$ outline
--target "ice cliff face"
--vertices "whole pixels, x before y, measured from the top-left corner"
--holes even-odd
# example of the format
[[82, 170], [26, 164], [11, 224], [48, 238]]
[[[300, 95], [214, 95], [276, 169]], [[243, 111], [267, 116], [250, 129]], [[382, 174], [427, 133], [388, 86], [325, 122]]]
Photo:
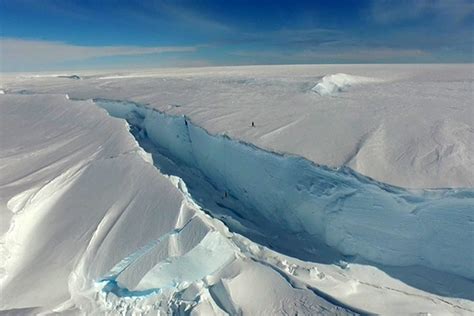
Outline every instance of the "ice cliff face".
[[[421, 265], [470, 278], [474, 278], [474, 254], [471, 250], [474, 237], [474, 190], [468, 189], [409, 190], [383, 184], [344, 168], [337, 170], [316, 165], [303, 158], [264, 151], [251, 145], [235, 141], [224, 136], [213, 136], [183, 117], [170, 116], [134, 103], [103, 100], [95, 100], [96, 104], [104, 108], [113, 116], [127, 119], [139, 141], [149, 141], [170, 159], [203, 174], [209, 183], [224, 195], [228, 195], [237, 201], [242, 207], [235, 209], [229, 225], [236, 221], [244, 225], [245, 229], [234, 227], [242, 233], [250, 228], [249, 220], [258, 226], [265, 226], [270, 231], [283, 231], [287, 233], [304, 235], [305, 241], [325, 243], [345, 255], [359, 256], [370, 261], [388, 265]], [[467, 242], [455, 242], [460, 239]]]

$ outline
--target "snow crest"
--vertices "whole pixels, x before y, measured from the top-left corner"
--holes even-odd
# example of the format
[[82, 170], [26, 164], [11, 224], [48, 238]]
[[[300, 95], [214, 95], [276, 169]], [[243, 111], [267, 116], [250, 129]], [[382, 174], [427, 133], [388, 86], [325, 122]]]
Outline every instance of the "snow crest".
[[322, 96], [327, 95], [331, 95], [338, 92], [344, 91], [350, 87], [356, 85], [364, 84], [373, 82], [377, 82], [378, 80], [374, 78], [365, 77], [361, 76], [357, 76], [341, 73], [324, 76], [311, 90], [315, 92]]

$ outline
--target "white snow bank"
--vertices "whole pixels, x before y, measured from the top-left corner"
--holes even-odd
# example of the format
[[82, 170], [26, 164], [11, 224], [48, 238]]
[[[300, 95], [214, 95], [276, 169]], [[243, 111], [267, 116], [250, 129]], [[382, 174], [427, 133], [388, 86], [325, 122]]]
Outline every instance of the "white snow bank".
[[122, 120], [112, 120], [89, 102], [67, 100], [62, 96], [41, 95], [23, 96], [7, 94], [1, 97], [2, 120], [0, 138], [1, 145], [0, 213], [2, 228], [0, 244], [2, 259], [0, 263], [0, 310], [38, 306], [51, 308], [73, 296], [79, 296], [83, 290], [89, 290], [95, 279], [103, 276], [116, 263], [145, 244], [174, 228], [181, 213], [186, 210], [181, 192], [165, 177], [159, 174], [153, 166], [142, 159], [139, 148]]
[[379, 81], [378, 79], [360, 76], [350, 75], [342, 73], [338, 73], [324, 76], [311, 90], [315, 92], [322, 96], [326, 95], [330, 95], [339, 92], [344, 91], [351, 86], [375, 82]]
[[[376, 179], [379, 174], [376, 170], [386, 170], [394, 165], [407, 166], [391, 178], [410, 183], [420, 183], [420, 177], [429, 177], [438, 183], [443, 183], [445, 187], [456, 187], [458, 183], [455, 179], [465, 178], [467, 182], [465, 187], [473, 187], [474, 171], [474, 130], [473, 126], [447, 116], [429, 125], [423, 120], [407, 119], [403, 124], [404, 133], [388, 135], [389, 131], [399, 127], [395, 127], [398, 123], [387, 120], [376, 129], [368, 133], [356, 147], [354, 153], [345, 164], [363, 174]], [[415, 135], [408, 142], [406, 134]], [[424, 130], [421, 134], [415, 131], [424, 126]], [[419, 173], [413, 173], [412, 169], [419, 169]], [[409, 143], [407, 145], [399, 146], [405, 142]], [[426, 115], [420, 112], [420, 117]]]

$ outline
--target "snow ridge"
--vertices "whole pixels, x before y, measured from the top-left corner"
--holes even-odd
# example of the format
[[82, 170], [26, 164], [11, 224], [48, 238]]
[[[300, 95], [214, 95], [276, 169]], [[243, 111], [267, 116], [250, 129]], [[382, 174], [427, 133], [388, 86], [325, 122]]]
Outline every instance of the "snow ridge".
[[324, 76], [311, 90], [315, 92], [322, 96], [329, 95], [339, 92], [344, 91], [350, 87], [354, 85], [358, 85], [363, 84], [374, 82], [378, 82], [379, 80], [372, 78], [367, 77], [350, 75], [342, 73], [338, 73]]

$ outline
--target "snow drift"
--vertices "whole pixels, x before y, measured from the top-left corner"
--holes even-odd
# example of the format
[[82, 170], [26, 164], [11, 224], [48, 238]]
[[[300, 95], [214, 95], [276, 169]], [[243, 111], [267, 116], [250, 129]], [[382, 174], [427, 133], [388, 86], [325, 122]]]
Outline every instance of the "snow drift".
[[339, 92], [344, 91], [350, 87], [354, 85], [367, 84], [365, 83], [377, 82], [378, 80], [374, 78], [359, 76], [350, 75], [342, 73], [338, 73], [324, 76], [311, 90], [315, 92], [322, 96], [326, 95], [330, 95]]

